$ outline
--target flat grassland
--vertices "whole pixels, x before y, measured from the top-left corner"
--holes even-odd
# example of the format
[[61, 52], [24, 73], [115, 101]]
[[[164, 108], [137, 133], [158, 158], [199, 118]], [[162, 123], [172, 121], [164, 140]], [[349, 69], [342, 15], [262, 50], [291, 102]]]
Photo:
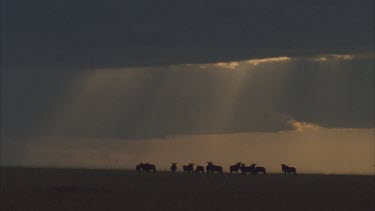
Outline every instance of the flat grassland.
[[312, 175], [304, 174], [295, 176], [278, 174], [260, 175], [232, 175], [228, 174], [216, 175], [180, 173], [159, 172], [155, 173], [115, 170], [46, 169], [42, 168], [1, 168], [1, 174], [0, 211], [21, 211], [34, 210], [39, 211], [78, 210], [82, 211], [107, 210], [302, 210], [336, 210], [340, 211], [347, 210], [360, 211], [375, 210], [374, 176], [339, 175]]

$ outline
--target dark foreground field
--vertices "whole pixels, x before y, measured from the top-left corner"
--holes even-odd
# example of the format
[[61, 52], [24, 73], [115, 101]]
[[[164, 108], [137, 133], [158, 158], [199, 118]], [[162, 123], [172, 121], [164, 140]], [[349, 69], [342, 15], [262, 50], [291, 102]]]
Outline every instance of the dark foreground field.
[[0, 210], [20, 210], [24, 211], [31, 210], [39, 211], [46, 210], [50, 211], [61, 210], [86, 210], [90, 211], [97, 210], [331, 210], [351, 210], [356, 211], [375, 210], [374, 176], [337, 176], [311, 175], [285, 176], [276, 174], [263, 176], [241, 175], [203, 175], [176, 173], [138, 173], [130, 171], [100, 170], [37, 169], [17, 168], [1, 168], [1, 195]]

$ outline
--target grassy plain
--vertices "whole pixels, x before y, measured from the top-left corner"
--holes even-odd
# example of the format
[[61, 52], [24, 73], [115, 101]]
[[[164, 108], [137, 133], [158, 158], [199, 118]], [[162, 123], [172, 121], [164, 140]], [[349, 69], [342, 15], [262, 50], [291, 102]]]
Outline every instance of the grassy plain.
[[152, 173], [121, 170], [97, 170], [32, 168], [4, 168], [1, 171], [0, 211], [25, 211], [30, 210], [41, 211], [78, 210], [82, 211], [111, 210], [205, 210], [309, 210], [335, 210], [342, 211], [347, 210], [360, 211], [375, 210], [374, 176], [340, 175], [324, 175], [302, 174], [297, 176], [276, 174], [260, 175], [232, 175], [228, 174], [216, 175], [162, 172]]

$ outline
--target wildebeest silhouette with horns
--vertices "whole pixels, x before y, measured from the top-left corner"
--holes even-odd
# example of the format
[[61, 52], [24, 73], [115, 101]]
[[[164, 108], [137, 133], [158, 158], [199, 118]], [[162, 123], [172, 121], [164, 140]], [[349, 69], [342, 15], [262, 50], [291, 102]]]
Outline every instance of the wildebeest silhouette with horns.
[[177, 164], [176, 166], [177, 163], [172, 163], [172, 164], [170, 168], [173, 173], [176, 172], [177, 168]]
[[283, 171], [284, 175], [287, 173], [293, 174], [296, 175], [297, 171], [296, 173], [296, 169], [295, 167], [291, 167], [284, 164], [281, 164], [282, 168], [282, 173]]
[[260, 166], [256, 166], [254, 170], [254, 174], [256, 174], [261, 173], [266, 174], [266, 169], [265, 168]]
[[195, 170], [195, 173], [204, 173], [204, 167], [199, 165], [198, 165]]
[[192, 172], [190, 173], [194, 172], [194, 164], [192, 163], [187, 164], [189, 165], [183, 165], [182, 168], [183, 166], [183, 171], [186, 172]]
[[210, 174], [215, 172], [222, 173], [223, 173], [223, 168], [220, 166], [214, 165], [213, 162], [207, 162], [208, 166], [207, 164], [206, 169], [207, 174]]
[[234, 165], [230, 166], [229, 170], [230, 168], [230, 173], [234, 172], [238, 173], [239, 169], [240, 170], [242, 163], [240, 162], [238, 162]]
[[156, 172], [156, 168], [155, 165], [147, 163], [140, 163], [136, 168], [140, 170], [138, 171], [151, 171]]
[[260, 166], [256, 166], [256, 164], [251, 164], [250, 166], [246, 166], [243, 164], [242, 163], [240, 170], [241, 168], [242, 173], [245, 174], [248, 172], [252, 174], [256, 174], [261, 173], [266, 174], [266, 170], [265, 168]]
[[244, 165], [246, 164], [242, 164], [240, 168], [240, 169], [242, 173], [243, 174], [245, 175], [246, 173], [250, 173], [254, 174], [254, 171], [256, 167], [256, 164], [252, 164], [249, 166]]

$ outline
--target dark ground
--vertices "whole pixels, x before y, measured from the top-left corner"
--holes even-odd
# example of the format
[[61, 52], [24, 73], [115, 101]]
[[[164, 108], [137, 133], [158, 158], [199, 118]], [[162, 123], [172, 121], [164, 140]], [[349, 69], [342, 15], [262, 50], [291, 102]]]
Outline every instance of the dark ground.
[[311, 175], [285, 176], [277, 174], [263, 175], [205, 175], [160, 172], [156, 173], [139, 173], [131, 171], [109, 170], [44, 169], [32, 168], [1, 168], [1, 186], [0, 205], [1, 211], [22, 211], [33, 210], [37, 211], [74, 210], [207, 210], [342, 210], [360, 211], [369, 210], [375, 210], [374, 176], [334, 175]]

